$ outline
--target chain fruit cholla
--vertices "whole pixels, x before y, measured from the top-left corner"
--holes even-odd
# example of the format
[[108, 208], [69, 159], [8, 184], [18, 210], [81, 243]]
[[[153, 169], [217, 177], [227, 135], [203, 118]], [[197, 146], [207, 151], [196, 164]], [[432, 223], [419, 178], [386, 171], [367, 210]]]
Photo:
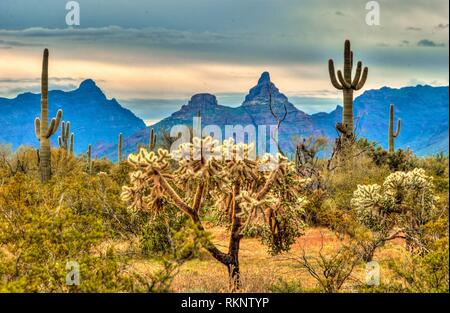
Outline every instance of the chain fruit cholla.
[[[302, 229], [301, 212], [304, 201], [300, 194], [304, 181], [297, 177], [294, 165], [281, 155], [275, 157], [270, 155], [257, 159], [254, 144], [234, 143], [232, 139], [224, 141], [222, 145], [209, 136], [202, 139], [194, 138], [192, 143], [182, 144], [172, 155], [166, 150], [158, 149], [157, 153], [141, 148], [138, 154], [129, 155], [128, 160], [135, 169], [131, 174], [131, 185], [123, 187], [122, 199], [133, 209], [144, 210], [158, 214], [163, 213], [166, 201], [174, 204], [192, 220], [199, 232], [204, 230], [200, 217], [202, 206], [206, 203], [214, 203], [213, 208], [219, 215], [223, 216], [231, 231], [228, 252], [223, 252], [209, 240], [202, 245], [213, 257], [228, 268], [231, 290], [238, 289], [240, 285], [239, 256], [240, 241], [246, 232], [253, 231], [267, 244], [273, 253], [288, 250]], [[178, 164], [174, 170], [170, 165], [174, 161]]]

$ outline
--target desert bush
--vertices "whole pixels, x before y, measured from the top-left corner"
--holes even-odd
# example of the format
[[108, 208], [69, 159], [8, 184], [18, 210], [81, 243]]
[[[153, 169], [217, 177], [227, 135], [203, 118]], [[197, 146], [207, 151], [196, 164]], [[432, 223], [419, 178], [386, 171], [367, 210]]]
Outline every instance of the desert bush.
[[[56, 198], [42, 196], [50, 193], [48, 184], [43, 186], [34, 179], [22, 174], [17, 174], [6, 184], [2, 186], [0, 194], [0, 240], [2, 248], [2, 256], [1, 289], [5, 291], [61, 292], [76, 291], [102, 291], [127, 289], [131, 288], [130, 282], [126, 277], [119, 274], [117, 262], [111, 249], [105, 254], [94, 251], [104, 235], [101, 220], [92, 214], [78, 214]], [[75, 261], [79, 263], [82, 277], [82, 284], [73, 288], [65, 284], [66, 271], [65, 266], [68, 261]]]
[[15, 152], [12, 151], [11, 145], [0, 145], [0, 177], [9, 177], [13, 176], [18, 173], [33, 175], [38, 175], [38, 160], [37, 151], [31, 147], [21, 146], [17, 148]]
[[369, 141], [365, 138], [361, 138], [356, 142], [357, 147], [362, 151], [369, 157], [370, 157], [377, 166], [388, 166], [391, 171], [408, 171], [414, 168], [419, 166], [417, 157], [414, 154], [410, 149], [402, 150], [403, 149], [398, 149], [392, 153], [390, 153], [382, 148], [381, 146], [374, 142]]
[[449, 253], [448, 230], [448, 218], [441, 218], [434, 221], [429, 222], [423, 226], [424, 234], [424, 238], [423, 243], [425, 247], [424, 253], [409, 255], [404, 259], [395, 261], [393, 259], [389, 264], [390, 268], [394, 271], [396, 277], [399, 281], [398, 285], [402, 286], [402, 292], [433, 292], [449, 292]]
[[[171, 267], [165, 267], [153, 276], [144, 277], [130, 269], [128, 265], [128, 258], [115, 253], [113, 247], [106, 243], [118, 235], [126, 237], [133, 235], [129, 226], [130, 214], [120, 200], [121, 188], [114, 179], [106, 174], [89, 175], [84, 171], [83, 162], [72, 156], [64, 155], [58, 151], [54, 151], [55, 162], [53, 162], [55, 173], [49, 182], [42, 184], [38, 176], [31, 172], [26, 173], [18, 172], [12, 176], [1, 177], [0, 191], [0, 291], [5, 292], [107, 292], [130, 291], [166, 291], [175, 268], [179, 266], [176, 261]], [[70, 286], [66, 284], [66, 263], [73, 261], [78, 262], [80, 270], [80, 285]], [[64, 165], [64, 160], [70, 161]], [[11, 160], [16, 156], [12, 155]]]
[[301, 257], [297, 259], [300, 268], [306, 270], [309, 275], [315, 279], [321, 291], [328, 293], [334, 293], [340, 291], [346, 282], [353, 279], [352, 274], [361, 259], [355, 245], [351, 242], [346, 244], [342, 243], [333, 251], [324, 252], [323, 236], [318, 256], [308, 256], [304, 249]]

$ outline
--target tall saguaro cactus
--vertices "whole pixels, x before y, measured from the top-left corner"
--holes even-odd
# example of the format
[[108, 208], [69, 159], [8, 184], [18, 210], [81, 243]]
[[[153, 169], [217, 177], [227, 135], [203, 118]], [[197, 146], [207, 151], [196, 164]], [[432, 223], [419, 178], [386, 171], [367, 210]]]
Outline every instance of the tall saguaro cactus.
[[118, 161], [119, 163], [122, 162], [122, 133], [119, 134], [118, 145]]
[[156, 135], [154, 134], [154, 130], [152, 127], [150, 134], [150, 142], [149, 147], [150, 151], [153, 151], [155, 149], [156, 145]]
[[41, 82], [41, 115], [35, 119], [35, 132], [37, 137], [40, 142], [39, 157], [39, 164], [41, 176], [41, 180], [44, 182], [48, 181], [51, 177], [51, 160], [50, 137], [55, 134], [59, 126], [62, 116], [62, 110], [58, 110], [56, 117], [51, 119], [50, 126], [48, 123], [48, 61], [49, 53], [48, 49], [44, 49]]
[[70, 128], [70, 122], [65, 123], [63, 120], [61, 127], [61, 136], [58, 137], [58, 141], [60, 148], [70, 151], [70, 154], [73, 154], [74, 146], [74, 134], [72, 133], [69, 138]]
[[400, 132], [401, 126], [401, 121], [402, 120], [398, 119], [397, 124], [397, 129], [394, 133], [394, 106], [392, 103], [390, 106], [390, 115], [388, 133], [388, 151], [392, 154], [395, 150], [394, 139], [398, 137]]
[[341, 70], [337, 70], [337, 79], [336, 77], [333, 60], [329, 59], [329, 75], [333, 86], [337, 89], [343, 91], [343, 100], [344, 108], [342, 124], [346, 127], [349, 132], [353, 133], [354, 129], [353, 122], [353, 92], [361, 89], [364, 85], [366, 81], [368, 73], [368, 69], [366, 66], [362, 71], [362, 62], [358, 60], [355, 75], [352, 79], [353, 59], [353, 52], [351, 51], [350, 40], [345, 40], [344, 57], [344, 73], [342, 74]]

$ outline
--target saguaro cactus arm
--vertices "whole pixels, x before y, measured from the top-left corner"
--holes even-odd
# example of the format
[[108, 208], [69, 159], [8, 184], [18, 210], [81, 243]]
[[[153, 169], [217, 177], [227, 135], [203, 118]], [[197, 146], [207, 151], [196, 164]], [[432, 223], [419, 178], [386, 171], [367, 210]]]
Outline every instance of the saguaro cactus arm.
[[40, 141], [40, 126], [41, 128], [40, 123], [41, 125], [40, 119], [39, 117], [36, 117], [35, 122], [35, 133], [38, 140]]
[[368, 73], [368, 69], [366, 66], [363, 71], [363, 73], [361, 78], [354, 88], [354, 90], [359, 90], [364, 86], [367, 79]]
[[74, 133], [72, 133], [70, 137], [70, 150], [69, 150], [72, 155], [74, 151]]
[[397, 122], [397, 129], [394, 135], [393, 134], [394, 138], [398, 137], [400, 132], [401, 126], [401, 121], [400, 118]]
[[[68, 149], [69, 145], [69, 140], [70, 126], [70, 122], [64, 122], [63, 120], [61, 127], [61, 136], [58, 137], [58, 142], [60, 147], [66, 149]], [[72, 140], [72, 137], [71, 138]]]
[[352, 77], [353, 62], [353, 53], [350, 46], [350, 41], [346, 40], [345, 44], [344, 53], [344, 73], [340, 70], [337, 71], [339, 82], [336, 79], [335, 71], [334, 67], [334, 63], [332, 59], [329, 60], [329, 72], [330, 78], [332, 83], [335, 88], [340, 90], [345, 89], [350, 89], [357, 90], [361, 89], [364, 85], [367, 78], [368, 73], [368, 69], [366, 66], [362, 71], [362, 62], [358, 61], [356, 70], [355, 75], [352, 81], [351, 75]]
[[343, 86], [339, 84], [338, 80], [337, 80], [335, 72], [334, 63], [332, 59], [330, 59], [329, 62], [328, 66], [329, 68], [329, 74], [332, 84], [336, 89], [341, 90], [343, 89]]
[[53, 134], [55, 134], [58, 129], [62, 115], [62, 110], [58, 110], [56, 117], [57, 118], [52, 118], [51, 122], [46, 135], [46, 138], [50, 138]]
[[352, 87], [352, 86], [349, 82], [348, 83], [345, 79], [342, 74], [341, 70], [338, 70], [337, 73], [339, 81], [342, 85], [343, 87], [347, 89], [351, 89]]

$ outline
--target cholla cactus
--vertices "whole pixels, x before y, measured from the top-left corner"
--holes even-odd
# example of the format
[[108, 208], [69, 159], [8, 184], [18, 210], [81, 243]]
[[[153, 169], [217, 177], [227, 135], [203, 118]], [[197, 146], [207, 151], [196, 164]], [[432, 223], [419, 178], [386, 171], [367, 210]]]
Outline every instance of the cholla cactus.
[[136, 154], [129, 155], [128, 161], [135, 168], [131, 175], [131, 185], [123, 187], [122, 198], [132, 209], [149, 211], [158, 214], [162, 212], [165, 202], [171, 202], [190, 217], [199, 230], [204, 230], [200, 218], [200, 211], [204, 202], [215, 203], [214, 210], [226, 216], [231, 229], [229, 249], [227, 253], [220, 251], [210, 240], [204, 246], [214, 257], [228, 268], [232, 289], [240, 287], [238, 257], [239, 243], [244, 233], [253, 227], [258, 228], [263, 241], [268, 243], [273, 252], [288, 250], [294, 239], [301, 234], [300, 213], [304, 201], [300, 194], [300, 189], [303, 183], [296, 174], [294, 166], [282, 156], [266, 156], [257, 160], [254, 144], [235, 143], [232, 139], [226, 140], [221, 144], [209, 136], [204, 138], [194, 138], [192, 143], [181, 144], [171, 155], [167, 150], [159, 149], [156, 153], [142, 149]]
[[357, 216], [361, 223], [385, 238], [384, 241], [392, 239], [399, 236], [393, 236], [392, 233], [396, 234], [403, 233], [410, 239], [419, 234], [421, 226], [436, 217], [436, 209], [435, 204], [437, 199], [434, 195], [432, 177], [426, 175], [424, 170], [417, 168], [408, 172], [403, 172], [399, 171], [391, 174], [384, 181], [383, 186], [376, 185], [359, 185], [353, 196], [351, 203], [352, 207], [356, 210]]

